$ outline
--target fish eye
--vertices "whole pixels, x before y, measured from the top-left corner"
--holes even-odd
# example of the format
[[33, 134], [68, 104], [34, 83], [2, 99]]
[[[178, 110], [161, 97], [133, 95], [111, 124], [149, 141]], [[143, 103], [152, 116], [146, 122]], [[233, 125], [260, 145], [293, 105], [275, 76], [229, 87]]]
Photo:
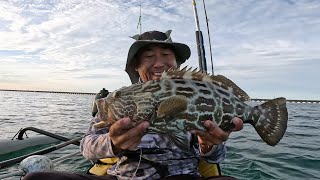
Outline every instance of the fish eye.
[[115, 91], [113, 94], [113, 98], [117, 98], [121, 96], [121, 92], [119, 91]]

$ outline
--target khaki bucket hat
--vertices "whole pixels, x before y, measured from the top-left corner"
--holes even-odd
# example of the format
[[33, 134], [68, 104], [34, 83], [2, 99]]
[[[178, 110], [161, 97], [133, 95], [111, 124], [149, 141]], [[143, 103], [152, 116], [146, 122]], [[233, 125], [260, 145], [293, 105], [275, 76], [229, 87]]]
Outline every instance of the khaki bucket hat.
[[141, 48], [142, 48], [150, 44], [167, 44], [173, 47], [173, 49], [175, 53], [178, 67], [183, 63], [189, 58], [191, 53], [190, 49], [186, 44], [173, 42], [170, 36], [171, 32], [171, 30], [169, 30], [164, 33], [159, 31], [149, 31], [144, 33], [140, 35], [139, 34], [132, 37], [130, 37], [136, 40], [131, 46], [128, 52], [126, 66], [125, 70], [128, 74], [132, 83], [137, 83], [139, 79], [139, 75], [137, 71], [135, 70], [135, 66], [136, 62], [133, 62], [136, 60], [135, 56]]

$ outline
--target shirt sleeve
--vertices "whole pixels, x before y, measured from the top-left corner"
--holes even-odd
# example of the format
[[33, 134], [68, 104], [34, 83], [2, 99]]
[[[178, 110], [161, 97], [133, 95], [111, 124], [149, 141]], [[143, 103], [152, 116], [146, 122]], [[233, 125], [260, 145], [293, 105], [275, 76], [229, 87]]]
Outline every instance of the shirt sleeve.
[[115, 157], [112, 148], [111, 140], [108, 133], [108, 129], [106, 128], [101, 128], [95, 129], [93, 126], [95, 123], [100, 122], [99, 118], [93, 118], [91, 121], [89, 130], [82, 139], [80, 145], [80, 150], [85, 158], [92, 160], [95, 160], [103, 158], [111, 157]]
[[204, 157], [205, 160], [209, 163], [220, 163], [225, 159], [226, 153], [226, 147], [225, 143], [224, 143], [217, 145], [213, 146], [211, 150], [209, 152], [205, 153], [201, 152], [201, 149], [199, 145], [199, 147], [200, 155]]

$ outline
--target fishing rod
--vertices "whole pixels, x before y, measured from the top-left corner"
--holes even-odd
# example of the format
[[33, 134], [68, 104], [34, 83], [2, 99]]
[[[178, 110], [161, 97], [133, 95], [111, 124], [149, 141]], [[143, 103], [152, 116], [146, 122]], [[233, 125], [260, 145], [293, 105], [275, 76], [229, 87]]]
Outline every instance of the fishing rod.
[[198, 54], [199, 64], [199, 69], [204, 72], [207, 72], [207, 67], [205, 53], [204, 45], [203, 40], [203, 36], [201, 31], [200, 28], [199, 20], [198, 15], [196, 4], [195, 0], [192, 0], [192, 2], [194, 13], [196, 28], [196, 38]]

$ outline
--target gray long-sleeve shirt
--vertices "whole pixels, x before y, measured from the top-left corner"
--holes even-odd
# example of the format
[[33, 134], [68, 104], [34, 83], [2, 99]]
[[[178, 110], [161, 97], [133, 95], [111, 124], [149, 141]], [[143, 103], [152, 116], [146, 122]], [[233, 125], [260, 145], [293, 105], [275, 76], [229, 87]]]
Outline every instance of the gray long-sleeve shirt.
[[[82, 139], [80, 148], [84, 157], [91, 160], [95, 160], [110, 157], [118, 157], [121, 159], [108, 170], [108, 174], [116, 176], [120, 179], [131, 179], [134, 175], [134, 179], [156, 179], [161, 177], [160, 174], [167, 176], [182, 174], [189, 174], [198, 175], [197, 169], [198, 163], [200, 158], [204, 158], [208, 163], [220, 163], [225, 158], [226, 148], [224, 144], [214, 146], [210, 152], [203, 154], [200, 149], [198, 144], [196, 143], [189, 149], [181, 149], [171, 142], [165, 134], [148, 134], [144, 135], [138, 148], [143, 150], [137, 150], [136, 154], [130, 155], [115, 155], [112, 149], [111, 140], [108, 134], [108, 128], [93, 129], [93, 124], [100, 122], [99, 118], [93, 118], [90, 125], [90, 128], [86, 135]], [[191, 145], [191, 133], [186, 133], [187, 138]], [[144, 150], [149, 150], [148, 152]]]

